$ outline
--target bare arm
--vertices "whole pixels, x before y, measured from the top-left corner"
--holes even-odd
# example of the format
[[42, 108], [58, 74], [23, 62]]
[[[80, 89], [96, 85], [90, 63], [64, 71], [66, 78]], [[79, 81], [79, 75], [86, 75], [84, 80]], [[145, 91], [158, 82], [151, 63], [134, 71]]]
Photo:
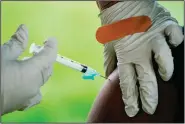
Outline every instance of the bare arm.
[[169, 82], [167, 83], [164, 82], [160, 79], [158, 80], [159, 84], [159, 102], [158, 107], [154, 115], [148, 115], [142, 111], [142, 108], [140, 111], [134, 118], [129, 118], [126, 114], [124, 110], [124, 104], [121, 98], [121, 91], [119, 85], [118, 74], [117, 69], [108, 77], [112, 80], [110, 81], [106, 80], [105, 84], [101, 90], [95, 101], [91, 110], [89, 114], [88, 121], [89, 122], [94, 122], [92, 123], [99, 122], [123, 122], [121, 123], [136, 122], [173, 122], [175, 115], [175, 114], [177, 107], [177, 96], [176, 91], [174, 85]]

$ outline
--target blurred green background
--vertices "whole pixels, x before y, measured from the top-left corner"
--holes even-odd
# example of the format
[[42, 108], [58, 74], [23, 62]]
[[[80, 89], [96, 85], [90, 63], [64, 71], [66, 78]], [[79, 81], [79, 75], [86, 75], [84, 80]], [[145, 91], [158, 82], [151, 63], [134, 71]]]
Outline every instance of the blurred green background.
[[[94, 1], [55, 1], [41, 2], [37, 1], [31, 2], [19, 1], [15, 2], [7, 1], [8, 2], [3, 1], [1, 11], [2, 15], [1, 26], [1, 42], [3, 43], [8, 40], [15, 31], [19, 24], [26, 24], [29, 30], [29, 45], [34, 42], [40, 44], [49, 37], [56, 37], [58, 41], [58, 52], [63, 55], [90, 66], [103, 74], [103, 46], [96, 41], [95, 36], [96, 29], [100, 26], [100, 21], [98, 17], [99, 11]], [[88, 80], [84, 80], [81, 78], [82, 74], [78, 72], [57, 63], [54, 66], [53, 75], [46, 84], [42, 88], [43, 100], [40, 104], [24, 112], [16, 112], [2, 116], [3, 122], [85, 122], [87, 118], [88, 113], [95, 98], [103, 84], [104, 80], [98, 77], [94, 81]], [[176, 17], [180, 25], [184, 25], [184, 2], [172, 2], [162, 1], [164, 2], [159, 2], [169, 10], [174, 17]], [[27, 49], [21, 57], [26, 56], [30, 56]]]

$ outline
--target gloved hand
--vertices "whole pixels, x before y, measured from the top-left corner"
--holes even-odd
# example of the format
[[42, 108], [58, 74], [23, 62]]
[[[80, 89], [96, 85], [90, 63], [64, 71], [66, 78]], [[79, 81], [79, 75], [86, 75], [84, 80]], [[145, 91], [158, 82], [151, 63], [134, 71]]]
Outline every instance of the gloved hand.
[[152, 115], [155, 111], [158, 103], [158, 88], [155, 75], [153, 68], [151, 57], [152, 51], [155, 56], [155, 60], [158, 64], [159, 68], [158, 71], [164, 81], [168, 81], [171, 77], [173, 73], [174, 67], [173, 62], [173, 58], [169, 47], [165, 39], [165, 35], [169, 37], [169, 43], [174, 46], [178, 46], [183, 40], [183, 36], [182, 32], [175, 19], [171, 17], [170, 13], [157, 3], [152, 0], [146, 0], [144, 1], [128, 1], [120, 2], [103, 11], [100, 15], [101, 20], [103, 25], [112, 23], [119, 20], [124, 19], [131, 17], [144, 15], [149, 17], [152, 22], [152, 26], [147, 32], [134, 34], [135, 35], [129, 35], [121, 39], [106, 43], [104, 46], [104, 65], [107, 77], [114, 70], [117, 64], [119, 72], [120, 82], [120, 86], [122, 93], [122, 98], [124, 102], [125, 106], [125, 110], [128, 116], [131, 117], [135, 116], [139, 112], [138, 103], [138, 89], [136, 85], [137, 79], [139, 82], [139, 90], [140, 96], [142, 103], [142, 107], [145, 112]]
[[20, 25], [16, 32], [15, 33], [8, 42], [2, 45], [1, 48], [1, 60], [2, 64], [1, 77], [1, 93], [2, 97], [1, 101], [2, 109], [2, 113], [0, 114], [4, 114], [18, 110], [24, 110], [34, 105], [39, 103], [41, 99], [40, 88], [48, 79], [51, 75], [52, 71], [52, 65], [55, 60], [56, 60], [57, 54], [57, 43], [56, 39], [52, 38], [49, 38], [44, 44], [44, 48], [41, 52], [26, 60], [17, 60], [17, 59], [26, 48], [28, 40], [28, 31], [25, 25]]

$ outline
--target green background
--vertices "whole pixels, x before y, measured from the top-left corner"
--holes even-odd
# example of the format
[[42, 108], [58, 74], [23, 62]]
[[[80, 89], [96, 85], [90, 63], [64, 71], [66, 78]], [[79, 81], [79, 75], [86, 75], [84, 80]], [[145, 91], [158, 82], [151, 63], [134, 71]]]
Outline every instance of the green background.
[[[34, 42], [40, 44], [49, 37], [56, 37], [58, 41], [58, 53], [90, 66], [104, 75], [103, 64], [103, 46], [96, 41], [95, 36], [96, 29], [100, 26], [100, 20], [98, 17], [99, 11], [94, 1], [88, 1], [84, 2], [76, 1], [64, 1], [58, 2], [54, 1], [42, 2], [34, 1], [36, 2], [9, 2], [3, 1], [1, 7], [2, 12], [1, 31], [1, 40], [3, 43], [8, 40], [15, 31], [19, 24], [26, 24], [29, 30], [29, 45]], [[3, 122], [85, 122], [87, 118], [88, 113], [95, 98], [103, 84], [104, 80], [98, 77], [94, 81], [88, 80], [84, 80], [81, 78], [82, 74], [78, 72], [57, 63], [54, 66], [53, 76], [49, 80], [42, 88], [43, 99], [40, 104], [24, 112], [16, 112], [5, 115], [2, 118]], [[159, 2], [164, 6], [171, 11], [171, 14], [178, 19], [180, 25], [184, 25], [184, 1], [180, 2]], [[28, 49], [22, 54], [21, 58], [24, 56], [29, 56]]]

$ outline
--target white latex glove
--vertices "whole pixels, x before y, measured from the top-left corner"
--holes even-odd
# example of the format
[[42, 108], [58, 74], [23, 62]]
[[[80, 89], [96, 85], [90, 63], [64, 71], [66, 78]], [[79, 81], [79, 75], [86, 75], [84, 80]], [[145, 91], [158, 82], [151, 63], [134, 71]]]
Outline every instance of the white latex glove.
[[8, 42], [2, 45], [1, 48], [1, 60], [2, 64], [1, 77], [1, 93], [2, 97], [1, 101], [2, 109], [2, 115], [17, 110], [24, 110], [34, 105], [39, 103], [41, 99], [40, 88], [48, 79], [51, 75], [52, 71], [52, 66], [53, 62], [55, 62], [57, 54], [57, 41], [53, 38], [48, 39], [44, 44], [44, 48], [41, 52], [26, 60], [17, 60], [17, 59], [26, 48], [28, 40], [28, 31], [25, 25], [20, 25], [16, 32], [15, 33]]
[[144, 15], [150, 17], [152, 21], [152, 26], [147, 32], [143, 33], [139, 33], [132, 35], [127, 36], [121, 39], [110, 42], [105, 44], [104, 51], [104, 65], [107, 77], [115, 68], [117, 63], [118, 68], [119, 72], [120, 82], [120, 86], [122, 93], [122, 98], [125, 104], [125, 110], [128, 116], [131, 117], [135, 116], [139, 112], [138, 103], [138, 89], [136, 85], [136, 81], [139, 80], [140, 85], [139, 90], [142, 103], [142, 107], [145, 112], [152, 115], [155, 111], [158, 103], [158, 88], [156, 79], [152, 63], [151, 53], [154, 52], [155, 56], [155, 60], [158, 64], [159, 68], [158, 70], [163, 80], [168, 81], [171, 77], [173, 73], [174, 67], [173, 62], [173, 58], [169, 47], [165, 39], [165, 35], [169, 37], [169, 43], [174, 46], [178, 46], [183, 40], [183, 36], [182, 32], [175, 19], [171, 17], [170, 13], [157, 3], [152, 0], [145, 0], [143, 1], [128, 1], [120, 2], [101, 12], [100, 17], [103, 25], [105, 24], [109, 24], [113, 22], [135, 16], [142, 16]]

